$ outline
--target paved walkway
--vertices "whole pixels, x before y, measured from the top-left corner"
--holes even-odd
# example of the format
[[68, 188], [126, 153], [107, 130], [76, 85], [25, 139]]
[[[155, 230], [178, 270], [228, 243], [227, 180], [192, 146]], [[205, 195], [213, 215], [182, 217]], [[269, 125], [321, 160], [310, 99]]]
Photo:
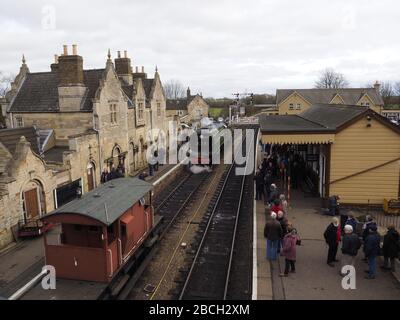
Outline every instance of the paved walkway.
[[[375, 280], [364, 280], [364, 271], [367, 266], [362, 260], [362, 252], [357, 256], [356, 275], [356, 290], [344, 290], [341, 285], [342, 278], [339, 276], [340, 262], [334, 269], [326, 265], [327, 247], [323, 238], [323, 233], [326, 227], [331, 221], [331, 217], [320, 215], [320, 200], [313, 198], [305, 198], [301, 192], [294, 192], [289, 214], [289, 218], [297, 229], [302, 239], [302, 246], [297, 247], [297, 253], [296, 274], [290, 274], [288, 278], [281, 278], [277, 275], [283, 270], [284, 260], [281, 256], [279, 261], [271, 264], [265, 260], [265, 241], [263, 237], [263, 224], [264, 218], [262, 201], [257, 201], [258, 239], [257, 245], [258, 275], [258, 299], [274, 299], [278, 300], [289, 299], [297, 299], [302, 300], [306, 299], [319, 300], [348, 299], [374, 300], [379, 299], [387, 300], [400, 299], [400, 284], [390, 272], [382, 272], [379, 268], [380, 261], [378, 264], [378, 274]], [[338, 257], [340, 261], [341, 254], [339, 249]]]

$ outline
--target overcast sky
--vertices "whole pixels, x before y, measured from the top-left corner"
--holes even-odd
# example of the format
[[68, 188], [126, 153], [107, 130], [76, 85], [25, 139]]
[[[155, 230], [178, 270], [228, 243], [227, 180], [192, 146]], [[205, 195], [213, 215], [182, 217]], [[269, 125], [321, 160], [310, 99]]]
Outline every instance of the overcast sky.
[[312, 87], [320, 71], [329, 66], [344, 74], [353, 86], [363, 86], [376, 80], [387, 81], [400, 80], [400, 4], [398, 0], [367, 1], [363, 0], [305, 0], [301, 1], [277, 0], [148, 0], [80, 1], [72, 0], [43, 1], [37, 0], [2, 0], [0, 15], [0, 71], [18, 73], [22, 52], [26, 55], [27, 62], [31, 72], [48, 71], [54, 55], [62, 52], [62, 45], [77, 43], [79, 53], [84, 57], [84, 68], [103, 68], [109, 47], [114, 58], [117, 50], [127, 50], [135, 65], [144, 66], [149, 75], [153, 74], [157, 64], [162, 80], [179, 79], [185, 86], [190, 85], [193, 92], [202, 92], [204, 96], [229, 96], [234, 92], [274, 93], [276, 88], [303, 88]]

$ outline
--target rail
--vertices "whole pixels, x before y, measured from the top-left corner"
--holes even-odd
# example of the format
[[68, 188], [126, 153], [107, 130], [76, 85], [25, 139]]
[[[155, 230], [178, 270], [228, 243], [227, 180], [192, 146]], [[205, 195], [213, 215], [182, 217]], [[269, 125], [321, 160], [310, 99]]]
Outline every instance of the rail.
[[[179, 296], [179, 300], [183, 300], [187, 294], [190, 283], [195, 272], [195, 269], [199, 259], [199, 257], [203, 251], [205, 242], [207, 237], [208, 237], [211, 225], [213, 225], [214, 219], [221, 204], [221, 200], [224, 195], [227, 188], [229, 182], [233, 180], [232, 177], [232, 171], [238, 166], [234, 162], [229, 168], [228, 172], [224, 180], [223, 185], [214, 205], [203, 234], [194, 258], [185, 281], [182, 289]], [[228, 264], [225, 277], [224, 284], [224, 288], [222, 296], [224, 300], [226, 300], [228, 289], [231, 271], [235, 242], [236, 233], [237, 233], [238, 222], [243, 196], [246, 175], [243, 175], [240, 182], [240, 194], [235, 217], [235, 221], [232, 236], [229, 252]], [[245, 169], [247, 169], [249, 156], [253, 153], [249, 152], [246, 158], [246, 164]], [[254, 143], [254, 138], [253, 136], [251, 144], [253, 147]]]

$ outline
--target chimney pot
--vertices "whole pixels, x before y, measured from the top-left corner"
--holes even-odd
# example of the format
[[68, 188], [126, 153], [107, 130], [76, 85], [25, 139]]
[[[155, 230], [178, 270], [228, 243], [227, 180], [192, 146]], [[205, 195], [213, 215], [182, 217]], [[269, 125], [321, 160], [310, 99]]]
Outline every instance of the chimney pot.
[[144, 66], [142, 66], [142, 73], [145, 73], [144, 68]]
[[117, 54], [118, 58], [121, 58], [121, 51], [118, 51]]
[[58, 62], [58, 56], [56, 53], [54, 56], [54, 63], [57, 64]]
[[137, 65], [135, 69], [137, 74], [138, 72], [139, 74], [139, 70]]
[[72, 45], [73, 55], [77, 55], [77, 45], [75, 44]]
[[63, 45], [63, 55], [66, 56], [68, 55], [68, 46], [67, 45]]
[[126, 49], [124, 52], [124, 58], [128, 58], [127, 51]]

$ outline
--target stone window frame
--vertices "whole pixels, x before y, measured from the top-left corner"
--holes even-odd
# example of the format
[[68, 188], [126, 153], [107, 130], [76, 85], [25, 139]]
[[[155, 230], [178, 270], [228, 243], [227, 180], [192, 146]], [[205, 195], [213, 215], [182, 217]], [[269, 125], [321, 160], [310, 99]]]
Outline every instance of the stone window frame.
[[15, 122], [15, 124], [17, 128], [21, 128], [24, 127], [24, 121], [22, 116], [16, 116], [15, 119], [16, 124]]
[[301, 110], [301, 105], [299, 102], [296, 107], [296, 110]]
[[157, 117], [161, 117], [161, 103], [159, 102], [157, 102]]
[[117, 105], [115, 104], [110, 104], [110, 120], [111, 124], [116, 125], [117, 123]]
[[138, 119], [139, 121], [143, 121], [144, 119], [144, 104], [143, 102], [139, 102], [138, 105]]
[[289, 110], [294, 110], [294, 105], [295, 104], [291, 103], [289, 105]]

